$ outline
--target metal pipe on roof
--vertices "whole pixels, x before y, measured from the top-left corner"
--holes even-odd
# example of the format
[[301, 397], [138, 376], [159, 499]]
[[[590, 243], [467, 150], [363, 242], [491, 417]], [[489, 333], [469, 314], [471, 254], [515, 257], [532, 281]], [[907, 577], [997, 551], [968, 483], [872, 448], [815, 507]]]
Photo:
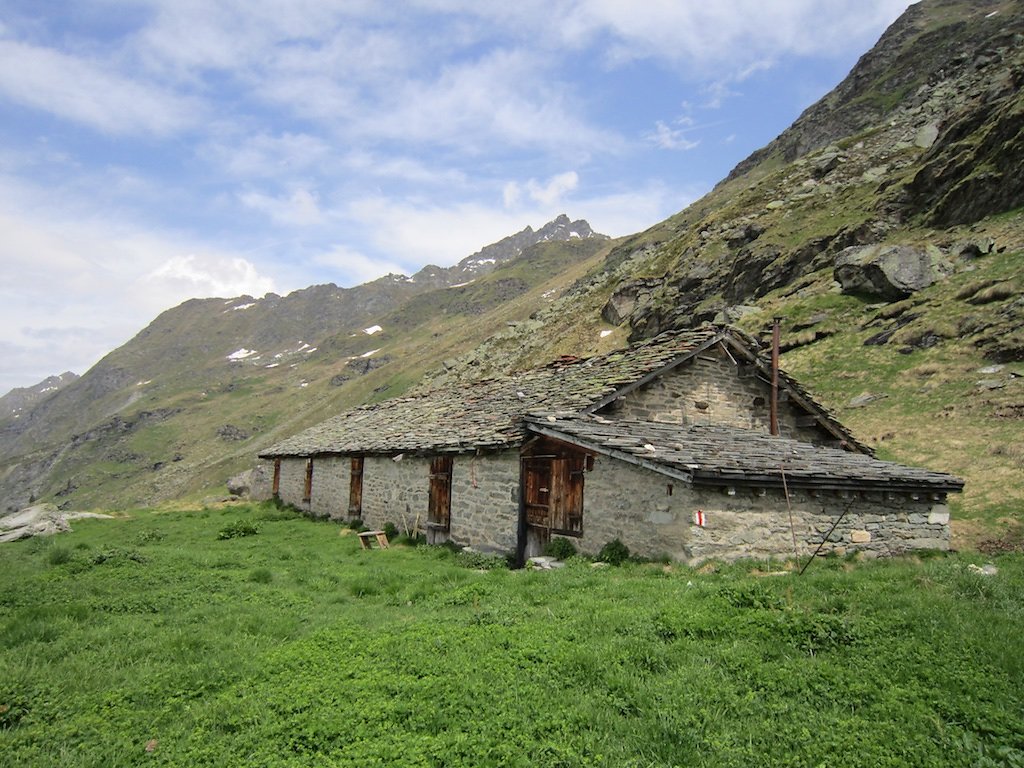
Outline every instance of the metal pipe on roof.
[[770, 408], [770, 435], [779, 435], [778, 410], [779, 384], [780, 327], [781, 317], [774, 317], [773, 322], [771, 356], [771, 385]]

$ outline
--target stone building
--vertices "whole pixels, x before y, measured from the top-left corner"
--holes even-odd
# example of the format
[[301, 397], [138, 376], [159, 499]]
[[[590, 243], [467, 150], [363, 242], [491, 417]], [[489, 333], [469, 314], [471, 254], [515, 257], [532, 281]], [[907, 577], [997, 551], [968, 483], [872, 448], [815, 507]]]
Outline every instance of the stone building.
[[694, 563], [711, 558], [787, 557], [856, 550], [878, 555], [949, 547], [948, 493], [961, 490], [964, 482], [950, 475], [879, 460], [799, 384], [764, 358], [755, 340], [731, 328], [708, 328], [672, 333], [593, 359], [563, 358], [539, 369], [356, 408], [282, 442], [260, 454], [274, 463], [274, 494], [312, 514], [423, 531], [431, 543], [449, 542], [516, 554], [519, 560], [540, 552], [554, 536], [570, 537], [580, 551], [594, 553], [616, 537], [637, 554]]

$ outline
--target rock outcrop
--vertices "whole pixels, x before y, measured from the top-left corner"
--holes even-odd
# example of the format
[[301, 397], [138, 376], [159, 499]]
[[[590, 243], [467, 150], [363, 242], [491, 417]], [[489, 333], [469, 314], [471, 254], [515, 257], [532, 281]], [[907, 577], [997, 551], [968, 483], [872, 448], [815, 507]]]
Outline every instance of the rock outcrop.
[[54, 504], [44, 503], [25, 508], [15, 513], [0, 517], [0, 543], [15, 541], [35, 536], [46, 536], [71, 530], [70, 521], [77, 519], [89, 518], [110, 519], [110, 515], [96, 513], [60, 511]]
[[952, 269], [939, 250], [933, 247], [924, 248], [893, 245], [856, 246], [844, 249], [836, 259], [834, 277], [845, 293], [856, 293], [876, 296], [888, 301], [898, 301], [929, 286], [951, 273]]

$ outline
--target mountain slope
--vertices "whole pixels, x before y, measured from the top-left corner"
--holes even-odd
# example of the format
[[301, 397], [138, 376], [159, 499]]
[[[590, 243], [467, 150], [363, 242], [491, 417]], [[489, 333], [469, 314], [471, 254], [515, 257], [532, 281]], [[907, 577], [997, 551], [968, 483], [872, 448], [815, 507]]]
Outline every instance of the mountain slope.
[[[447, 336], [459, 345], [434, 344], [448, 356], [502, 329], [510, 319], [525, 319], [536, 304], [523, 305], [524, 294], [538, 301], [537, 285], [547, 284], [606, 246], [607, 237], [593, 233], [587, 222], [560, 217], [536, 231], [529, 228], [486, 248], [448, 269], [430, 268], [410, 278], [395, 274], [348, 290], [332, 285], [315, 286], [281, 297], [192, 300], [163, 313], [125, 345], [109, 354], [84, 376], [14, 418], [0, 420], [0, 498], [8, 509], [23, 506], [33, 499], [52, 498], [61, 505], [80, 506], [147, 503], [222, 483], [224, 473], [249, 463], [261, 436], [283, 423], [299, 423], [317, 413], [352, 405], [376, 394], [361, 382], [367, 374], [380, 368], [397, 380], [380, 391], [396, 392], [413, 381], [417, 349], [372, 355], [379, 347], [432, 346], [426, 330], [438, 312], [449, 316]], [[482, 317], [500, 304], [516, 308]], [[431, 357], [419, 370], [438, 362]]]
[[[30, 488], [75, 505], [163, 499], [209, 487], [252, 460], [259, 448], [357, 402], [393, 396], [420, 384], [466, 386], [476, 378], [570, 354], [594, 354], [667, 329], [697, 326], [707, 320], [734, 322], [753, 334], [764, 333], [776, 315], [784, 322], [784, 365], [884, 457], [965, 476], [968, 486], [954, 510], [954, 532], [962, 546], [1019, 523], [1024, 502], [1024, 453], [1020, 440], [1024, 410], [1024, 151], [1021, 85], [1024, 81], [1024, 2], [1001, 0], [925, 0], [910, 7], [838, 87], [808, 110], [779, 138], [744, 161], [708, 195], [664, 222], [619, 241], [576, 238], [517, 251], [516, 234], [501, 249], [480, 251], [448, 271], [427, 267], [411, 279], [393, 275], [375, 282], [384, 297], [392, 284], [406, 291], [330, 331], [333, 286], [318, 287], [307, 298], [326, 314], [318, 337], [303, 324], [263, 331], [241, 325], [260, 302], [199, 303], [192, 345], [176, 346], [161, 317], [144, 335], [32, 412], [31, 428], [43, 436], [56, 415], [76, 428], [33, 455], [27, 441], [7, 460], [4, 487]], [[570, 238], [576, 224], [560, 218], [552, 228]], [[72, 407], [71, 392], [89, 405], [87, 418]], [[192, 355], [205, 362], [197, 374], [184, 364]], [[160, 361], [181, 360], [173, 375]], [[11, 476], [44, 477], [38, 486]], [[499, 265], [498, 250], [514, 255]], [[152, 366], [161, 378], [142, 377]]]

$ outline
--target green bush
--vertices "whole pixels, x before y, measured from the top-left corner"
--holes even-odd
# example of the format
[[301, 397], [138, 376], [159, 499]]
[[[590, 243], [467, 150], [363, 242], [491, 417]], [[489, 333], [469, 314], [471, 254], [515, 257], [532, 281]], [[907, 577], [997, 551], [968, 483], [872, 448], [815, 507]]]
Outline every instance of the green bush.
[[597, 556], [598, 561], [605, 562], [617, 566], [624, 562], [629, 558], [630, 554], [629, 548], [617, 538], [604, 545]]
[[256, 535], [258, 531], [257, 527], [251, 522], [243, 520], [238, 520], [221, 528], [218, 534], [218, 539], [223, 540], [241, 537]]
[[129, 561], [144, 564], [148, 561], [143, 555], [133, 550], [113, 549], [100, 552], [92, 557], [92, 562], [95, 566], [107, 563], [115, 564], [120, 562]]
[[248, 580], [255, 583], [268, 584], [273, 580], [273, 575], [269, 568], [258, 568], [251, 571], [248, 577]]
[[414, 547], [426, 544], [425, 536], [421, 534], [408, 535], [404, 534], [399, 534], [391, 543], [401, 546], [409, 546]]
[[551, 540], [546, 547], [544, 551], [544, 555], [564, 561], [577, 554], [577, 550], [574, 544], [567, 538], [558, 537]]
[[486, 570], [503, 569], [508, 567], [508, 558], [503, 555], [492, 553], [487, 553], [472, 551], [458, 551], [455, 557], [458, 564], [464, 567], [476, 570]]
[[363, 520], [360, 518], [354, 518], [348, 522], [348, 526], [351, 530], [360, 531], [364, 530]]
[[48, 550], [46, 558], [48, 563], [55, 566], [65, 564], [71, 560], [73, 556], [72, 549], [58, 545], [52, 547]]
[[385, 534], [389, 541], [395, 539], [398, 535], [398, 530], [394, 523], [386, 522], [383, 527]]

